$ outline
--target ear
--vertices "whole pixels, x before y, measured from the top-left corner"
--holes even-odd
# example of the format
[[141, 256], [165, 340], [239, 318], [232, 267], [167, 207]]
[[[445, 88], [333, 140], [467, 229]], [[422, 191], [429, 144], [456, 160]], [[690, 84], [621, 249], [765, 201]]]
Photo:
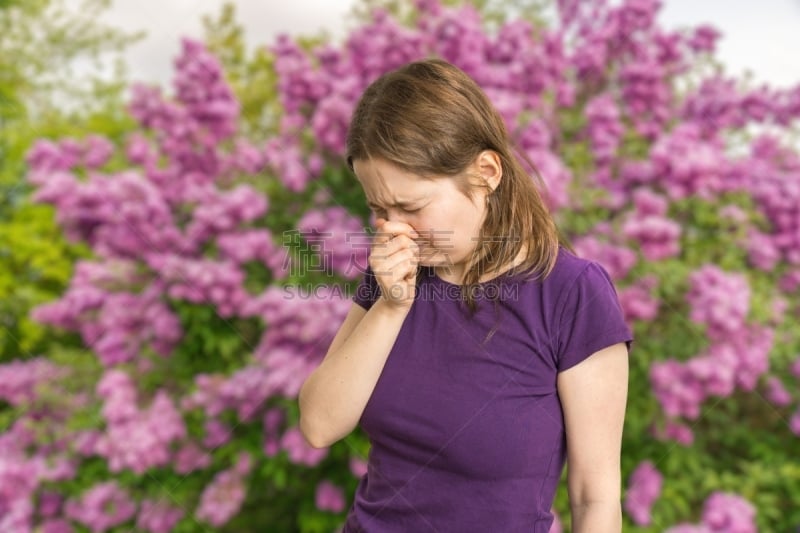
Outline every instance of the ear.
[[499, 154], [492, 150], [483, 150], [477, 157], [474, 164], [477, 172], [483, 179], [493, 192], [499, 184], [503, 174], [502, 163]]

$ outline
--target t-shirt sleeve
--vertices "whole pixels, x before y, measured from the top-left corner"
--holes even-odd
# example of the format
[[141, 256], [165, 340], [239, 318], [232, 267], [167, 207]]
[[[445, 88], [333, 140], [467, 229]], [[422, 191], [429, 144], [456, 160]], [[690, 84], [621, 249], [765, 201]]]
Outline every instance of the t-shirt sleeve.
[[633, 338], [632, 333], [625, 321], [616, 291], [610, 277], [604, 268], [596, 262], [591, 262], [583, 270], [571, 286], [566, 287], [562, 305], [559, 306], [560, 318], [557, 323], [556, 350], [558, 371], [563, 371], [579, 363], [594, 353], [602, 349], [624, 341], [629, 352]]
[[368, 266], [359, 283], [352, 298], [354, 302], [369, 310], [380, 295], [380, 287], [374, 274], [370, 266]]

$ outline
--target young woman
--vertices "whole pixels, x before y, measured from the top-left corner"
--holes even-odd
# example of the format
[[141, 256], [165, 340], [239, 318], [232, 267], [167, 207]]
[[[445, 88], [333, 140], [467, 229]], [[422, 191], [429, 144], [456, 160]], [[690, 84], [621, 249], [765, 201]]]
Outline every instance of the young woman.
[[410, 64], [378, 79], [364, 92], [352, 119], [347, 142], [348, 160], [375, 214], [377, 230], [369, 258], [369, 267], [358, 288], [353, 305], [319, 367], [309, 377], [300, 391], [301, 431], [314, 447], [331, 446], [360, 424], [371, 441], [367, 474], [360, 480], [343, 532], [548, 532], [553, 519], [550, 509], [566, 461], [573, 532], [620, 532], [620, 447], [627, 392], [628, 352], [633, 335], [623, 320], [616, 293], [607, 273], [599, 264], [578, 258], [560, 245], [557, 231], [534, 182], [514, 155], [503, 121], [477, 84], [463, 72], [444, 61], [431, 59]]

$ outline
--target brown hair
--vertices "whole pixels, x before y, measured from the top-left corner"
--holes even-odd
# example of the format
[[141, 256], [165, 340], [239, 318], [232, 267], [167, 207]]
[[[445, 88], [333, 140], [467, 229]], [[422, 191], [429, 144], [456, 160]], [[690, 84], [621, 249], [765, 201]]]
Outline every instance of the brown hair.
[[[462, 294], [471, 311], [475, 311], [474, 290], [482, 275], [489, 271], [502, 272], [525, 246], [527, 251], [524, 261], [508, 273], [528, 272], [535, 277], [546, 277], [554, 266], [558, 253], [559, 239], [558, 230], [533, 179], [542, 182], [537, 173], [532, 179], [517, 157], [503, 120], [476, 82], [458, 68], [440, 59], [429, 59], [408, 64], [379, 78], [368, 87], [360, 99], [351, 120], [347, 138], [347, 162], [352, 171], [354, 160], [380, 158], [402, 169], [428, 179], [443, 175], [454, 178], [460, 191], [471, 200], [476, 186], [488, 187], [486, 216], [472, 263], [464, 276]], [[493, 192], [486, 184], [471, 183], [465, 172], [483, 150], [493, 150], [501, 160], [503, 176]]]

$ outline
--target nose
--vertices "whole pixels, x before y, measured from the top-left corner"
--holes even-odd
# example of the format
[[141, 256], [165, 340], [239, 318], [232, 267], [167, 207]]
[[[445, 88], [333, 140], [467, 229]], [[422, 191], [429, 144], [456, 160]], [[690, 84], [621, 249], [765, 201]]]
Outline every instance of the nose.
[[407, 224], [409, 223], [407, 218], [401, 210], [389, 208], [386, 212], [386, 220], [393, 222], [399, 222]]
[[386, 220], [393, 222], [399, 222], [407, 225], [413, 229], [416, 232], [421, 235], [420, 231], [413, 222], [412, 217], [401, 209], [391, 209], [391, 208], [386, 211]]

